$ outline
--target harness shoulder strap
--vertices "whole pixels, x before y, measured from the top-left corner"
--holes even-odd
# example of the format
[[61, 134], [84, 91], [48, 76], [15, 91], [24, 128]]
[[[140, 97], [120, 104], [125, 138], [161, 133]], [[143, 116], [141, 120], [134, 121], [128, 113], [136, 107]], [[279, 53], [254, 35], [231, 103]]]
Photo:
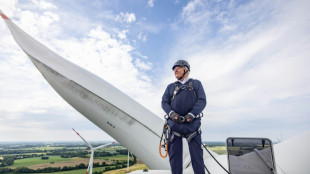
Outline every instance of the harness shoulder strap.
[[177, 80], [174, 84], [175, 88], [171, 99], [170, 105], [172, 105], [173, 101], [174, 100], [177, 93], [179, 92], [180, 88], [178, 85], [178, 81]]
[[188, 88], [189, 90], [193, 90], [192, 82], [192, 78], [191, 77], [188, 81], [189, 83], [188, 84]]
[[190, 78], [189, 80], [188, 89], [192, 91], [193, 91], [195, 98], [196, 100], [197, 98], [197, 96], [192, 84], [192, 80], [194, 79]]
[[[181, 89], [178, 84], [178, 82], [177, 80], [174, 84], [175, 88], [172, 96], [171, 99], [170, 105], [172, 105], [173, 101], [175, 98], [175, 97], [180, 90]], [[197, 97], [194, 87], [193, 89], [192, 80], [194, 79], [190, 78], [188, 81], [188, 85], [187, 88], [191, 91], [193, 91], [195, 99], [197, 99]]]

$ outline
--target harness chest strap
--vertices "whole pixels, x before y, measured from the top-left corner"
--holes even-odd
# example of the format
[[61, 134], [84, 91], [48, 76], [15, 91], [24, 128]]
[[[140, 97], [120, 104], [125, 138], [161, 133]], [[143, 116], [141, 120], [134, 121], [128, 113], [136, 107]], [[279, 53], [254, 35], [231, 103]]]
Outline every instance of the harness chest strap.
[[183, 88], [184, 85], [183, 84], [180, 88], [178, 85], [178, 81], [175, 82], [174, 85], [175, 83], [175, 88], [172, 96], [171, 99], [170, 105], [172, 105], [173, 101], [175, 98], [175, 97], [180, 90], [180, 89], [184, 89], [188, 88], [191, 92], [192, 90], [196, 99], [197, 98], [196, 93], [192, 85], [192, 80], [190, 77], [189, 81], [188, 86], [186, 86]]

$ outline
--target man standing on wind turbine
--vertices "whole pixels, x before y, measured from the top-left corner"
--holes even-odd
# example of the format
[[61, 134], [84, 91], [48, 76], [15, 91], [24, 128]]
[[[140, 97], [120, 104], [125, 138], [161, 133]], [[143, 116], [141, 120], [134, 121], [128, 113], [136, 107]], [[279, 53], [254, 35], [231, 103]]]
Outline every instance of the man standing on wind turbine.
[[202, 142], [201, 137], [201, 132], [200, 128], [201, 122], [202, 112], [206, 105], [206, 96], [202, 85], [199, 80], [189, 78], [190, 66], [188, 62], [184, 60], [178, 60], [172, 68], [176, 77], [177, 81], [168, 85], [162, 97], [162, 107], [168, 116], [167, 120], [169, 133], [168, 144], [168, 150], [169, 158], [172, 174], [182, 174], [183, 170], [182, 153], [183, 155], [182, 138], [186, 138], [188, 142], [192, 165], [195, 174], [205, 174], [204, 170], [203, 151], [201, 147]]

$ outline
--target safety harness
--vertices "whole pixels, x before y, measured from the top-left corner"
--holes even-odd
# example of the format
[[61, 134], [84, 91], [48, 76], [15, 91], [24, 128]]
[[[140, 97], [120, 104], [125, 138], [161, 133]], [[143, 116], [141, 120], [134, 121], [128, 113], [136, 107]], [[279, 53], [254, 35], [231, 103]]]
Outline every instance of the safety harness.
[[174, 136], [185, 138], [189, 143], [196, 135], [201, 133], [201, 124], [197, 130], [191, 133], [187, 134], [183, 134], [173, 131], [172, 132], [169, 126], [169, 124], [167, 124], [168, 129], [168, 133], [171, 133], [171, 136], [169, 137], [169, 141], [172, 141], [174, 138]]
[[[175, 135], [176, 136], [184, 138], [189, 142], [198, 134], [201, 134], [201, 124], [197, 130], [191, 133], [184, 135], [174, 131], [171, 131], [171, 130], [167, 121], [169, 117], [167, 116], [169, 115], [165, 115], [165, 123], [163, 128], [163, 132], [161, 136], [159, 147], [159, 151], [160, 155], [162, 158], [166, 158], [168, 154], [168, 147], [167, 143], [168, 139], [168, 133], [171, 133], [171, 137], [169, 137], [169, 141], [172, 141]], [[173, 101], [175, 98], [175, 97], [180, 90], [180, 89], [184, 89], [188, 88], [188, 89], [193, 91], [195, 98], [197, 98], [194, 88], [192, 86], [192, 79], [189, 79], [189, 83], [188, 86], [184, 85], [181, 85], [181, 87], [178, 86], [178, 82], [175, 82], [175, 89], [173, 93], [173, 95], [171, 99], [171, 103], [170, 103], [172, 106]], [[217, 163], [227, 174], [231, 174], [226, 168], [221, 165], [203, 143], [201, 144], [210, 155]], [[203, 117], [203, 113], [199, 113], [195, 118], [199, 118]], [[163, 155], [162, 156], [161, 149], [164, 148], [167, 154]], [[181, 122], [184, 122], [185, 120], [184, 116], [180, 116], [181, 118]], [[209, 174], [210, 174], [210, 172], [204, 164], [204, 166], [205, 168], [208, 173]]]
[[173, 102], [175, 98], [175, 97], [181, 89], [183, 90], [187, 89], [191, 91], [193, 91], [195, 98], [197, 98], [196, 93], [192, 85], [192, 80], [191, 77], [188, 81], [188, 83], [189, 81], [188, 86], [184, 85], [184, 84], [180, 86], [178, 85], [178, 81], [177, 81], [174, 83], [175, 87], [173, 94], [171, 98], [171, 100], [170, 104], [171, 106]]
[[[159, 149], [160, 156], [164, 158], [167, 157], [168, 151], [167, 143], [168, 139], [168, 135], [170, 132], [171, 136], [169, 137], [169, 141], [171, 141], [173, 140], [175, 136], [185, 138], [189, 143], [197, 134], [201, 134], [201, 124], [197, 130], [191, 133], [187, 134], [182, 134], [178, 132], [172, 131], [168, 123], [168, 115], [165, 115], [165, 123], [163, 128], [163, 132], [161, 137]], [[180, 86], [178, 85], [178, 81], [175, 82], [175, 88], [172, 96], [170, 105], [172, 105], [176, 95], [177, 95], [180, 90], [184, 90], [187, 89], [191, 91], [193, 91], [195, 98], [197, 99], [196, 93], [192, 85], [192, 79], [189, 79], [188, 84], [188, 86], [184, 85], [184, 84]], [[194, 119], [203, 117], [203, 113], [200, 113], [194, 117]], [[162, 155], [161, 150], [161, 148], [165, 148], [166, 154], [164, 155]], [[185, 122], [185, 118], [184, 116], [180, 116], [181, 122]]]

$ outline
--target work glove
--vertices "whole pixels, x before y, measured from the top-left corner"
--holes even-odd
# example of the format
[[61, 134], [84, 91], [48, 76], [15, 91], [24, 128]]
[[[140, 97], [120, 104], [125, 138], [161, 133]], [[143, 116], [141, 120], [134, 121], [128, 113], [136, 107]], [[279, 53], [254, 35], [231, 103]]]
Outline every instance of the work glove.
[[169, 115], [169, 116], [173, 121], [177, 123], [181, 123], [181, 118], [180, 117], [176, 112], [172, 111]]
[[194, 119], [195, 117], [191, 114], [188, 113], [184, 118], [185, 118], [185, 122], [191, 123]]

